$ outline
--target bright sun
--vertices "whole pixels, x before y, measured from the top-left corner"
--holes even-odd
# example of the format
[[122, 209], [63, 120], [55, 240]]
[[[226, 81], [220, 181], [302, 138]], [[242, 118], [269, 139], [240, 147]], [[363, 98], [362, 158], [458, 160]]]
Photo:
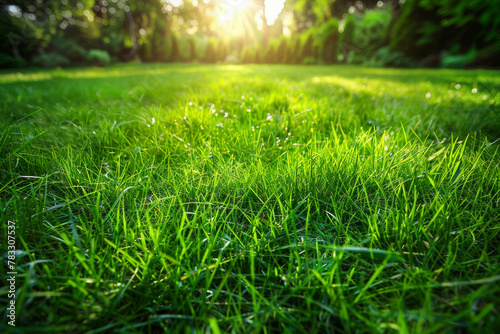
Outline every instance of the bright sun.
[[[252, 0], [223, 0], [223, 4], [224, 4], [227, 10], [220, 15], [219, 20], [222, 22], [227, 22], [235, 19], [240, 15], [238, 14], [243, 14], [246, 10], [252, 6]], [[265, 16], [269, 25], [273, 24], [284, 7], [286, 0], [264, 0], [265, 8]]]
[[265, 13], [265, 18], [269, 26], [273, 25], [283, 9], [286, 0], [264, 0], [264, 5], [263, 12], [260, 8], [253, 7], [257, 4], [252, 0], [222, 0], [221, 3], [223, 5], [219, 7], [215, 14], [218, 22], [219, 28], [233, 35], [244, 35], [253, 34], [249, 29], [251, 22], [257, 20], [258, 24], [257, 29], [262, 30], [263, 16]]

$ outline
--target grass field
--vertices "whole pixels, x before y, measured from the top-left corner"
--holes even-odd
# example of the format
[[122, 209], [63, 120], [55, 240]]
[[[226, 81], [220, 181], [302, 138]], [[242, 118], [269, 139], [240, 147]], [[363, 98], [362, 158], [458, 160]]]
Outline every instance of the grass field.
[[[377, 333], [492, 332], [500, 327], [500, 151], [500, 72], [484, 71], [372, 69], [353, 67], [150, 65], [119, 65], [106, 69], [76, 69], [0, 74], [0, 196], [2, 227], [1, 305], [9, 304], [7, 280], [7, 221], [16, 222], [16, 329], [20, 332], [106, 333], [111, 332], [262, 333]], [[4, 317], [0, 330], [11, 329]]]

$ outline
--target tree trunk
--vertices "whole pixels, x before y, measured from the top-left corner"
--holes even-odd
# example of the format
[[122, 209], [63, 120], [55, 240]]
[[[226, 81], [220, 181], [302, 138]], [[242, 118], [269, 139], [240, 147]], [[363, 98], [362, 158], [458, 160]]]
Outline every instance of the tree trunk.
[[136, 36], [134, 19], [132, 14], [130, 10], [126, 12], [129, 22], [130, 33], [133, 44], [133, 54], [134, 58], [137, 63], [141, 63], [141, 60], [138, 54], [138, 45]]

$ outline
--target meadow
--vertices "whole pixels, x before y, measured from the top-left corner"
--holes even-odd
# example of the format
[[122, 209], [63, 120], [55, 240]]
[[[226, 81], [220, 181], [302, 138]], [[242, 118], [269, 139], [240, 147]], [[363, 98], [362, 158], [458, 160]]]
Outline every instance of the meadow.
[[[500, 208], [500, 93], [500, 72], [481, 70], [380, 69], [346, 66], [332, 66], [144, 64], [58, 70], [23, 70], [18, 73], [0, 72], [0, 207], [4, 267], [0, 268], [3, 283], [7, 277], [7, 221], [16, 222], [16, 328], [1, 324], [2, 331], [83, 333], [136, 332], [249, 333], [385, 333], [492, 332], [500, 327]], [[7, 284], [1, 284], [0, 301], [8, 303]]]

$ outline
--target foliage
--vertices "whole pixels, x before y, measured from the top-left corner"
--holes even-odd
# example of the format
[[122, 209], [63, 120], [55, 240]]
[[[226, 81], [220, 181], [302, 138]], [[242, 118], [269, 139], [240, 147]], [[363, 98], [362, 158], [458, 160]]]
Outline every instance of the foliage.
[[[391, 51], [396, 51], [403, 52], [406, 56], [421, 59], [431, 54], [439, 52], [440, 39], [435, 34], [440, 32], [435, 30], [435, 25], [429, 22], [438, 20], [434, 13], [427, 12], [419, 7], [419, 0], [407, 0], [404, 6], [401, 14], [390, 33], [390, 47]], [[426, 45], [426, 41], [434, 42], [430, 45]], [[430, 36], [427, 39], [426, 35]]]
[[403, 53], [391, 51], [388, 46], [384, 46], [369, 55], [362, 60], [362, 64], [365, 66], [376, 67], [382, 67], [386, 66], [397, 67], [413, 67], [414, 65], [413, 61], [409, 58], [405, 57]]
[[269, 42], [262, 60], [263, 63], [269, 64], [278, 63], [279, 61], [276, 56], [276, 48], [274, 43], [273, 42]]
[[9, 64], [19, 64], [18, 60], [14, 62], [7, 61], [7, 55], [19, 59], [30, 59], [39, 49], [44, 47], [48, 44], [47, 37], [43, 34], [43, 30], [36, 26], [29, 20], [25, 18], [19, 18], [0, 12], [0, 34], [2, 38], [0, 41], [0, 53], [5, 54], [3, 63], [6, 67]]
[[[380, 64], [385, 63], [413, 64], [440, 63], [441, 57], [446, 64], [457, 63], [460, 55], [468, 54], [473, 50], [482, 50], [500, 43], [500, 0], [485, 1], [477, 0], [426, 0], [388, 1], [366, 0], [358, 1], [336, 0], [287, 0], [274, 25], [268, 26], [266, 22], [259, 27], [266, 1], [257, 0], [243, 10], [245, 21], [235, 14], [234, 20], [224, 23], [231, 7], [225, 1], [167, 1], [151, 0], [131, 1], [79, 0], [59, 1], [53, 0], [35, 1], [5, 0], [1, 5], [0, 34], [6, 37], [0, 43], [0, 53], [14, 57], [15, 61], [5, 55], [2, 66], [17, 66], [41, 53], [57, 53], [67, 58], [73, 66], [86, 64], [86, 50], [95, 49], [107, 51], [113, 59], [125, 61], [141, 58], [147, 62], [194, 61], [199, 58], [211, 63], [243, 59], [243, 47], [251, 48], [257, 62], [300, 64], [308, 58], [307, 63], [333, 64], [339, 60], [343, 62]], [[215, 55], [206, 57], [203, 51], [208, 39], [213, 39]], [[285, 30], [292, 34], [283, 36]], [[272, 51], [268, 42], [274, 44]]]
[[196, 45], [194, 38], [190, 38], [188, 39], [189, 49], [189, 56], [188, 60], [193, 61], [198, 59], [198, 53]]
[[305, 36], [306, 37], [305, 42], [302, 47], [302, 49], [300, 53], [300, 63], [302, 63], [307, 59], [308, 59], [308, 63], [311, 63], [311, 60], [317, 58], [317, 56], [315, 53], [314, 37], [312, 33], [310, 33]]
[[[440, 0], [436, 1], [420, 0], [408, 0], [403, 7], [402, 12], [391, 32], [391, 49], [404, 52], [406, 56], [416, 59], [421, 59], [429, 55], [442, 53], [449, 54], [445, 62], [449, 65], [453, 63], [458, 67], [459, 54], [464, 55], [475, 49], [480, 49], [498, 42], [500, 27], [500, 2], [496, 0], [490, 2], [474, 0], [470, 1]], [[462, 57], [462, 60], [469, 60]]]
[[169, 60], [174, 62], [177, 61], [181, 60], [181, 56], [180, 54], [178, 41], [177, 37], [173, 34], [172, 34], [170, 39], [171, 43], [170, 53], [169, 58]]
[[255, 48], [254, 59], [255, 63], [258, 64], [262, 64], [263, 62], [263, 50], [260, 46], [256, 46]]
[[227, 41], [223, 40], [218, 43], [217, 53], [216, 51], [216, 57], [217, 61], [222, 62], [224, 62], [227, 58], [229, 53]]
[[151, 46], [151, 60], [156, 61], [165, 61], [163, 62], [169, 61], [169, 54], [172, 50], [173, 42], [168, 38], [164, 27], [162, 27], [159, 25], [155, 25], [154, 30], [152, 34], [152, 41], [150, 42]]
[[53, 37], [52, 43], [50, 48], [52, 52], [58, 53], [68, 59], [71, 63], [76, 64], [80, 64], [84, 63], [87, 59], [87, 51], [82, 47], [72, 40], [63, 38], [59, 36]]
[[253, 51], [250, 47], [246, 46], [242, 49], [241, 62], [244, 64], [250, 64], [255, 62], [255, 56]]
[[356, 25], [356, 18], [353, 14], [348, 15], [343, 23], [342, 32], [340, 36], [340, 48], [342, 53], [342, 57], [344, 61], [345, 61], [353, 48], [354, 42], [354, 33]]
[[1, 53], [0, 54], [0, 68], [19, 68], [24, 67], [28, 65], [27, 61], [20, 57], [15, 57], [9, 54]]
[[352, 17], [347, 20], [344, 26], [344, 32], [345, 36], [342, 40], [343, 48], [346, 53], [347, 61], [350, 63], [362, 63], [364, 60], [369, 58], [375, 51], [381, 48], [384, 44], [387, 31], [391, 18], [391, 14], [389, 10], [385, 9], [377, 9], [375, 10], [368, 10], [360, 16], [355, 18]]
[[339, 35], [338, 29], [339, 29], [338, 21], [335, 19], [331, 19], [323, 25], [319, 37], [321, 45], [321, 58], [325, 64], [332, 64], [337, 62], [337, 55]]
[[88, 52], [88, 60], [92, 65], [101, 66], [106, 66], [110, 64], [111, 60], [110, 56], [106, 51], [93, 49]]
[[38, 55], [34, 57], [33, 57], [32, 61], [35, 66], [46, 67], [46, 68], [63, 67], [67, 67], [71, 65], [71, 61], [69, 59], [62, 55], [58, 53], [54, 52], [48, 52], [50, 53], [46, 53]]
[[[484, 43], [498, 41], [500, 29], [500, 0], [491, 0], [487, 1], [477, 0], [462, 1], [450, 0], [420, 0], [419, 6], [430, 12], [436, 12], [441, 19], [440, 24], [443, 27], [465, 28], [469, 29], [473, 27], [478, 27], [473, 33], [474, 34], [473, 41], [479, 46], [484, 46]], [[468, 43], [470, 46], [471, 41], [462, 40], [462, 43]]]
[[284, 64], [288, 62], [287, 55], [287, 48], [289, 44], [288, 43], [287, 39], [283, 37], [279, 42], [278, 46], [276, 50], [276, 63], [279, 63]]
[[292, 39], [290, 39], [288, 45], [286, 55], [286, 63], [289, 64], [298, 64], [300, 63], [299, 59], [300, 57], [301, 41], [299, 37], [295, 37]]
[[208, 63], [216, 63], [218, 59], [217, 60], [218, 53], [217, 55], [216, 42], [213, 38], [210, 38], [207, 43], [206, 49], [205, 51], [205, 55], [203, 59], [203, 62]]

